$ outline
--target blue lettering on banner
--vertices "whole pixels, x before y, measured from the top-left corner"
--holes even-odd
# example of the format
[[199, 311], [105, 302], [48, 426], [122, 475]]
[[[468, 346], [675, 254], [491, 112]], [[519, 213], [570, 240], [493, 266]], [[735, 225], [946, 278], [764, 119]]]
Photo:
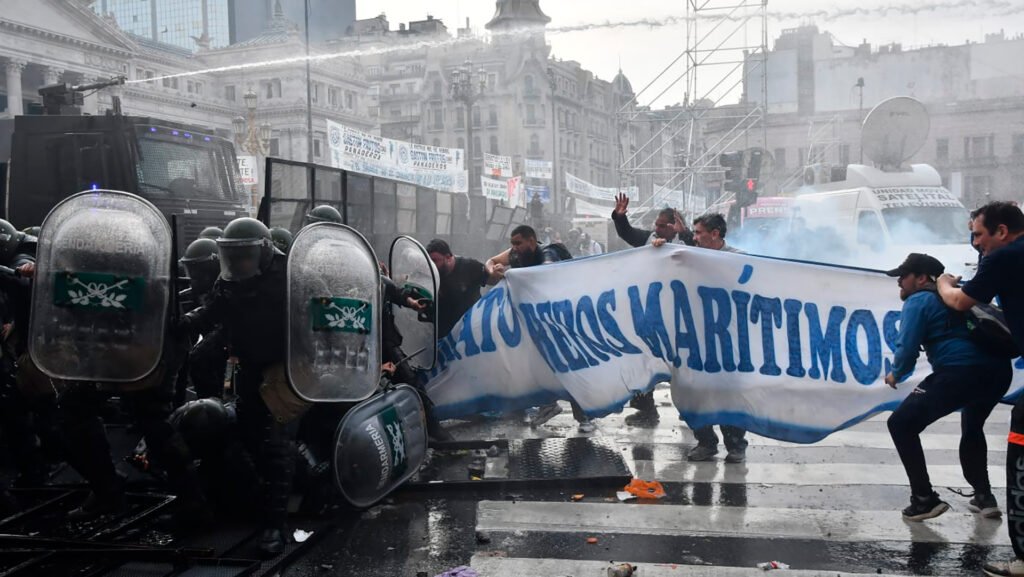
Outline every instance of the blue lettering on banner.
[[[454, 332], [438, 341], [438, 364], [428, 375], [435, 376], [458, 360], [500, 350], [498, 335], [505, 348], [520, 346], [524, 329], [552, 372], [561, 374], [595, 367], [624, 355], [649, 353], [679, 368], [685, 355], [687, 369], [709, 373], [729, 372], [754, 373], [750, 326], [760, 324], [761, 375], [781, 376], [775, 332], [784, 328], [788, 362], [785, 375], [845, 383], [847, 366], [856, 382], [870, 386], [891, 369], [900, 311], [887, 311], [880, 326], [872, 310], [856, 309], [847, 319], [847, 308], [832, 305], [823, 327], [818, 303], [767, 296], [718, 287], [698, 286], [703, 316], [703, 342], [698, 334], [686, 285], [680, 280], [670, 281], [673, 325], [667, 325], [662, 302], [663, 282], [653, 282], [644, 287], [634, 285], [627, 288], [632, 329], [646, 350], [639, 349], [621, 329], [615, 316], [617, 306], [615, 290], [606, 291], [595, 297], [586, 294], [576, 299], [519, 304], [514, 309], [506, 286], [494, 288], [466, 313]], [[801, 324], [805, 318], [807, 325], [805, 350]], [[809, 366], [803, 365], [803, 350], [809, 351]]]
[[761, 375], [772, 376], [781, 376], [781, 368], [776, 364], [774, 329], [782, 327], [783, 318], [782, 313], [782, 302], [780, 298], [767, 298], [760, 295], [755, 295], [752, 302], [751, 314], [751, 322], [756, 323], [760, 322], [762, 339], [763, 363], [759, 371]]
[[702, 359], [694, 321], [685, 285], [681, 281], [673, 280], [670, 285], [673, 291], [675, 307], [676, 342], [677, 368], [681, 363], [678, 354], [680, 350], [684, 348], [688, 349], [687, 367], [693, 370], [702, 371], [704, 366]]
[[809, 326], [811, 365], [807, 374], [811, 379], [828, 379], [829, 365], [832, 365], [831, 380], [842, 384], [847, 379], [843, 370], [841, 340], [840, 342], [841, 325], [846, 315], [846, 311], [844, 307], [835, 306], [830, 309], [826, 331], [822, 332], [819, 318], [817, 305], [813, 303], [805, 303], [805, 310]]
[[[705, 353], [705, 371], [709, 373], [717, 373], [723, 369], [727, 372], [735, 372], [736, 367], [733, 355], [732, 339], [729, 331], [732, 315], [732, 305], [727, 290], [720, 288], [712, 288], [701, 286], [698, 291], [702, 301], [704, 317]], [[721, 363], [719, 363], [718, 346], [715, 341], [721, 345]]]
[[[851, 314], [847, 327], [846, 338], [846, 353], [849, 365], [856, 381], [863, 385], [872, 384], [878, 377], [882, 367], [881, 340], [877, 323], [872, 312], [864, 309], [858, 309]], [[858, 330], [863, 328], [867, 341], [867, 361], [863, 360], [859, 349]]]
[[628, 288], [633, 323], [635, 332], [643, 341], [653, 355], [675, 365], [679, 366], [665, 327], [660, 304], [660, 293], [663, 286], [661, 282], [650, 283], [647, 291], [646, 308], [640, 301], [639, 288], [635, 285]]

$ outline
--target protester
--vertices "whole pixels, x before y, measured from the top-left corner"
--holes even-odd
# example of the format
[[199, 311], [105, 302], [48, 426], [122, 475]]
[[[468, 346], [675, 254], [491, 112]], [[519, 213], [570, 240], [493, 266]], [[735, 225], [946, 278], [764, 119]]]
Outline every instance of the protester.
[[[998, 297], [1008, 325], [1019, 350], [1024, 351], [1024, 215], [1019, 208], [1008, 202], [993, 202], [977, 209], [972, 228], [974, 246], [980, 249], [983, 255], [976, 275], [961, 288], [956, 286], [960, 279], [946, 274], [937, 279], [937, 288], [945, 304], [958, 311], [965, 311], [978, 303], [987, 303]], [[1024, 494], [1024, 405], [1021, 396], [1013, 408], [1007, 450], [1007, 502], [1008, 530], [1015, 557], [1012, 561], [983, 565], [984, 572], [991, 576], [1024, 576], [1024, 497], [1016, 497]]]
[[[723, 215], [719, 213], [708, 213], [693, 220], [693, 238], [697, 246], [701, 248], [737, 253], [742, 252], [726, 244], [727, 225]], [[698, 443], [688, 454], [688, 461], [709, 461], [718, 453], [718, 438], [712, 425], [695, 429], [694, 434]], [[736, 426], [720, 425], [727, 452], [726, 463], [741, 463], [745, 461], [745, 451], [748, 444], [745, 438], [745, 430]], [[658, 246], [666, 241], [662, 239]]]
[[[572, 259], [567, 249], [559, 243], [544, 245], [539, 244], [535, 230], [527, 225], [520, 225], [512, 231], [510, 239], [511, 248], [487, 260], [486, 268], [495, 272], [499, 277], [503, 277], [506, 268], [524, 268]], [[541, 406], [529, 421], [531, 426], [536, 427], [548, 421], [561, 413], [562, 409], [556, 401], [547, 405]], [[578, 429], [580, 433], [591, 433], [597, 428], [574, 400], [570, 400], [574, 417], [579, 424]]]
[[583, 233], [581, 236], [579, 252], [581, 256], [591, 256], [603, 254], [604, 250], [600, 243], [595, 240], [587, 233]]
[[499, 279], [499, 275], [475, 259], [453, 255], [448, 243], [440, 239], [433, 239], [428, 243], [426, 250], [437, 268], [440, 278], [437, 300], [437, 333], [439, 338], [447, 335], [462, 317], [480, 298], [480, 287], [487, 285], [494, 285]]
[[987, 469], [987, 448], [983, 426], [992, 410], [1009, 388], [1012, 376], [1010, 361], [992, 355], [970, 339], [964, 318], [944, 305], [936, 290], [935, 279], [943, 273], [944, 267], [935, 257], [912, 252], [900, 266], [885, 273], [897, 279], [903, 304], [892, 369], [884, 381], [893, 388], [913, 372], [922, 346], [933, 371], [905, 399], [888, 419], [888, 427], [911, 484], [910, 505], [902, 511], [904, 519], [920, 521], [938, 516], [949, 509], [949, 504], [941, 500], [931, 485], [919, 434], [933, 422], [957, 410], [961, 411], [961, 438], [959, 453], [964, 476], [975, 491], [967, 507], [984, 517], [995, 518], [1001, 514], [991, 490]]
[[[662, 209], [655, 221], [653, 231], [634, 228], [628, 221], [627, 214], [629, 199], [626, 194], [620, 193], [616, 198], [616, 205], [611, 216], [619, 237], [633, 248], [651, 244], [658, 246], [669, 241], [690, 245], [694, 244], [692, 234], [687, 228], [681, 216], [675, 210], [668, 208]], [[652, 426], [657, 424], [659, 418], [652, 391], [637, 392], [631, 400], [629, 405], [639, 412], [625, 418], [626, 425]]]

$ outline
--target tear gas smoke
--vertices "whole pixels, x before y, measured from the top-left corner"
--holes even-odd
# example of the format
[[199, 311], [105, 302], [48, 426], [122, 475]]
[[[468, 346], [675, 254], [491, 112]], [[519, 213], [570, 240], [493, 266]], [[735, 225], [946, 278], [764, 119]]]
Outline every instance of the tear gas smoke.
[[[768, 18], [779, 21], [808, 20], [830, 21], [853, 17], [882, 17], [946, 12], [959, 14], [982, 13], [989, 15], [1004, 16], [1024, 14], [1024, 2], [1016, 0], [942, 0], [922, 3], [910, 3], [871, 7], [861, 6], [800, 12], [792, 11], [766, 12]], [[303, 63], [308, 59], [312, 64], [336, 59], [415, 51], [427, 48], [437, 48], [478, 41], [476, 37], [454, 37], [445, 39], [414, 42], [393, 46], [355, 49], [316, 55], [300, 55], [257, 62], [232, 65], [142, 79], [129, 80], [126, 84], [161, 81], [167, 79], [288, 64]], [[686, 16], [669, 16], [660, 18], [646, 18], [612, 22], [586, 23], [542, 28], [548, 36], [589, 31], [640, 27], [653, 28], [681, 25], [696, 18]], [[705, 22], [730, 21], [742, 22], [751, 18], [750, 9], [743, 9], [741, 14], [725, 14], [703, 15], [697, 20]], [[490, 33], [492, 38], [526, 36], [536, 33], [537, 28], [522, 28]]]

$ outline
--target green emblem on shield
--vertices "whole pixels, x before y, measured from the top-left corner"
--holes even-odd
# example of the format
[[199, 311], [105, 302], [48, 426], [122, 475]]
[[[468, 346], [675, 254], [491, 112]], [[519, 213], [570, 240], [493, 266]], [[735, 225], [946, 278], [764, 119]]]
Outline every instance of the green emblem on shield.
[[58, 272], [55, 276], [54, 302], [56, 306], [101, 310], [125, 311], [138, 309], [142, 307], [145, 279], [141, 277], [125, 277], [111, 274], [93, 273]]
[[328, 297], [311, 298], [310, 305], [310, 316], [312, 320], [312, 330], [317, 331], [323, 331], [344, 332], [360, 334], [369, 334], [372, 324], [372, 310], [371, 303], [360, 299]]
[[408, 464], [406, 453], [406, 445], [404, 435], [404, 427], [394, 407], [389, 407], [379, 414], [379, 417], [387, 436], [391, 450], [392, 464], [392, 479], [396, 479], [400, 477], [405, 473]]

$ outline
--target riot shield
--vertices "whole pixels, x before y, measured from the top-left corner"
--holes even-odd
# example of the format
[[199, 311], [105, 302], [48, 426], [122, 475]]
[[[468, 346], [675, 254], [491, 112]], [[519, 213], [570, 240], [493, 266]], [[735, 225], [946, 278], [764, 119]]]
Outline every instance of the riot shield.
[[51, 378], [127, 384], [139, 381], [152, 373], [161, 360], [169, 308], [172, 237], [168, 222], [150, 202], [129, 193], [106, 190], [91, 190], [71, 196], [52, 209], [43, 222], [38, 244], [38, 254], [29, 331], [29, 354], [40, 370]]
[[333, 465], [335, 484], [344, 498], [356, 507], [368, 507], [383, 498], [411, 477], [422, 465], [426, 456], [427, 440], [425, 411], [418, 393], [411, 386], [401, 385], [393, 389], [374, 396], [348, 412], [339, 424], [335, 434]]
[[377, 389], [380, 377], [381, 351], [380, 319], [381, 289], [380, 273], [375, 254], [365, 238], [357, 231], [345, 225], [330, 223], [316, 223], [305, 227], [295, 237], [288, 260], [288, 334], [286, 363], [288, 380], [297, 395], [309, 402], [336, 402], [365, 400]]
[[393, 243], [390, 250], [390, 266], [391, 278], [399, 287], [428, 302], [428, 308], [422, 312], [403, 307], [393, 307], [395, 325], [403, 338], [403, 349], [406, 354], [413, 355], [407, 361], [414, 370], [429, 370], [433, 368], [436, 358], [436, 318], [435, 311], [438, 288], [438, 272], [423, 246], [415, 239], [405, 236], [399, 236]]

